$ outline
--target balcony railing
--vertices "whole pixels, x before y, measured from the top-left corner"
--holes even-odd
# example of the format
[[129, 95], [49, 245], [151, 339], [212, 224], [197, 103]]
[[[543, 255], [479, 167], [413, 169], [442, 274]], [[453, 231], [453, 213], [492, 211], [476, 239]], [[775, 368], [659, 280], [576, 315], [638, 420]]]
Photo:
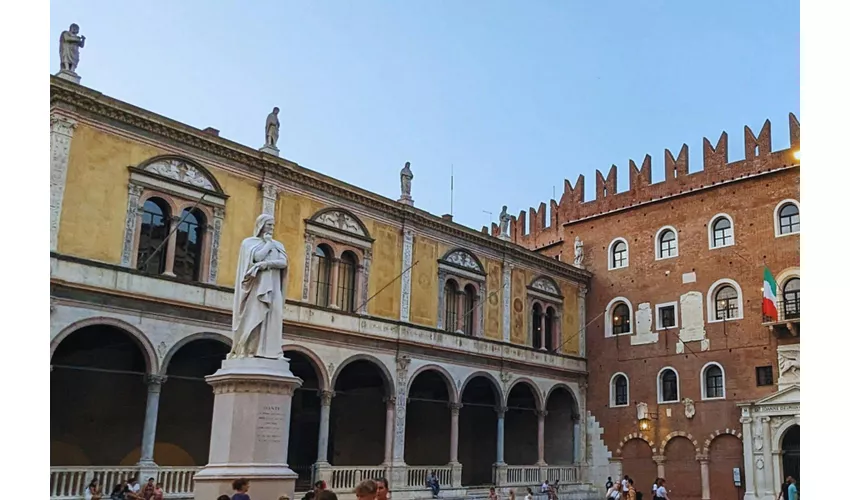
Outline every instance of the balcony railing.
[[800, 297], [792, 300], [783, 300], [777, 302], [777, 309], [778, 317], [776, 321], [773, 318], [763, 317], [763, 323], [767, 324], [771, 323], [784, 322], [799, 321], [800, 317]]

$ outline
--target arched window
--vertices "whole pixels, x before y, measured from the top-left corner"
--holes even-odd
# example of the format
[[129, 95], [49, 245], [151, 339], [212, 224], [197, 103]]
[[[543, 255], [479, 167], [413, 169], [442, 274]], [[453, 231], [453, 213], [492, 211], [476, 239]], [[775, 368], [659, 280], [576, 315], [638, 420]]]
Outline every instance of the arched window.
[[800, 317], [800, 278], [791, 278], [783, 285], [782, 296], [784, 311], [784, 319], [796, 319]]
[[661, 231], [658, 237], [658, 258], [661, 259], [674, 257], [678, 256], [677, 239], [676, 233], [673, 229], [669, 228]]
[[357, 268], [357, 260], [355, 255], [349, 251], [345, 251], [342, 255], [338, 265], [337, 298], [337, 304], [342, 311], [350, 312], [354, 312]]
[[143, 272], [151, 274], [160, 274], [165, 271], [166, 255], [166, 243], [170, 229], [170, 214], [168, 206], [164, 200], [157, 198], [150, 198], [143, 204], [142, 220], [137, 257], [137, 268]]
[[610, 406], [615, 407], [628, 405], [629, 394], [628, 378], [622, 373], [617, 373], [612, 378], [610, 392], [611, 390]]
[[332, 264], [331, 260], [333, 257], [330, 248], [324, 245], [320, 245], [316, 247], [315, 255], [316, 261], [316, 269], [314, 285], [314, 291], [315, 295], [314, 300], [316, 305], [323, 307], [328, 307], [330, 302], [330, 293], [331, 271]]
[[722, 368], [717, 363], [710, 363], [703, 368], [703, 399], [725, 398], [724, 374]]
[[539, 303], [535, 303], [532, 308], [532, 346], [534, 349], [538, 349], [542, 347], [542, 343], [543, 311], [542, 307]]
[[717, 320], [730, 319], [734, 319], [738, 318], [739, 311], [738, 304], [738, 295], [736, 289], [729, 285], [724, 285], [718, 289], [714, 297], [715, 313], [715, 317]]
[[609, 269], [616, 269], [628, 267], [629, 263], [628, 260], [628, 246], [625, 240], [619, 239], [613, 242], [611, 246], [610, 254]]
[[778, 209], [778, 223], [779, 235], [792, 234], [800, 233], [800, 214], [799, 207], [794, 203], [790, 202], [786, 202]]
[[553, 351], [557, 346], [554, 345], [555, 337], [555, 320], [556, 316], [555, 309], [551, 306], [546, 309], [544, 327], [544, 333], [543, 337], [544, 343], [544, 348], [549, 351]]
[[447, 280], [445, 284], [444, 296], [445, 304], [445, 330], [451, 332], [456, 332], [458, 329], [458, 293], [459, 295], [458, 284], [453, 280]]
[[718, 216], [711, 225], [711, 244], [712, 248], [719, 248], [733, 245], [734, 244], [732, 223], [730, 219], [724, 216]]
[[659, 375], [659, 385], [658, 389], [659, 395], [659, 403], [674, 402], [679, 401], [678, 374], [671, 368], [664, 368]]
[[467, 284], [462, 295], [463, 308], [462, 329], [465, 334], [472, 335], [474, 331], [474, 322], [476, 311], [477, 291], [473, 285]]
[[612, 322], [614, 335], [629, 333], [631, 332], [631, 314], [628, 305], [624, 303], [618, 303], [613, 310]]
[[202, 246], [205, 227], [205, 219], [203, 213], [198, 209], [191, 210], [185, 209], [181, 215], [176, 235], [175, 257], [173, 270], [176, 276], [183, 279], [195, 281], [199, 280], [202, 266]]

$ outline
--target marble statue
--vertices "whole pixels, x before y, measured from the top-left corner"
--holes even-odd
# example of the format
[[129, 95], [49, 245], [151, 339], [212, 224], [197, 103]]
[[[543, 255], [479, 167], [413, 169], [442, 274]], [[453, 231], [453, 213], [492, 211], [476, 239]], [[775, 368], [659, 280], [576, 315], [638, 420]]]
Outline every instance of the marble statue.
[[277, 106], [273, 110], [267, 117], [265, 128], [265, 147], [276, 148], [276, 144], [279, 138], [279, 133], [280, 123], [278, 118], [279, 110]]
[[413, 175], [412, 171], [410, 168], [410, 162], [406, 162], [402, 170], [400, 171], [401, 189], [402, 198], [411, 198], [411, 191]]
[[60, 62], [60, 70], [72, 73], [76, 73], [76, 68], [79, 62], [79, 49], [84, 48], [85, 40], [85, 36], [79, 35], [79, 26], [75, 23], [70, 25], [69, 29], [61, 33], [59, 42]]
[[582, 267], [584, 258], [583, 246], [583, 242], [576, 236], [574, 244], [574, 265], [577, 267]]
[[500, 214], [499, 215], [499, 232], [501, 236], [508, 237], [509, 235], [509, 231], [510, 217], [507, 211], [507, 206], [503, 206]]
[[273, 239], [274, 219], [271, 215], [261, 214], [256, 221], [253, 235], [243, 240], [240, 247], [235, 284], [232, 328], [233, 332], [233, 347], [228, 358], [254, 357], [275, 358], [282, 358], [282, 341], [284, 304], [288, 278], [288, 258], [283, 244]]

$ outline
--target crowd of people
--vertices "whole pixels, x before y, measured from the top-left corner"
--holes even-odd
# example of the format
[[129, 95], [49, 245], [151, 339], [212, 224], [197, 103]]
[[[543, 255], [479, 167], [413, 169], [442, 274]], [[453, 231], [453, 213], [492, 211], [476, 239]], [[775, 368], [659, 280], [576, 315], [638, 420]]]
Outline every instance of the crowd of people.
[[[149, 478], [144, 487], [140, 485], [136, 476], [132, 476], [128, 480], [119, 482], [115, 484], [108, 498], [110, 500], [163, 500], [163, 489], [161, 483], [156, 483], [154, 478]], [[86, 488], [84, 494], [85, 500], [100, 500], [104, 498], [99, 479], [95, 478], [89, 484]]]
[[[643, 500], [643, 492], [637, 490], [634, 484], [634, 479], [625, 474], [621, 481], [614, 482], [610, 476], [609, 476], [605, 486], [607, 490], [606, 495], [606, 500]], [[652, 485], [652, 500], [669, 500], [669, 490], [665, 487], [666, 482], [664, 478], [657, 477]]]

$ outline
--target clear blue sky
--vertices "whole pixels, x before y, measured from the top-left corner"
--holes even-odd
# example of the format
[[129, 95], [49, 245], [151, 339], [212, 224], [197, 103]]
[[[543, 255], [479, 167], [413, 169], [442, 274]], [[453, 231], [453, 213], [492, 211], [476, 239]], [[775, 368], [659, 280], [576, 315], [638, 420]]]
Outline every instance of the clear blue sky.
[[564, 178], [586, 177], [586, 198], [594, 198], [594, 172], [618, 164], [620, 191], [628, 188], [628, 160], [653, 155], [653, 181], [663, 180], [663, 151], [690, 144], [692, 170], [702, 168], [702, 136], [715, 141], [723, 130], [729, 131], [730, 159], [743, 157], [743, 125], [758, 131], [767, 117], [773, 122], [774, 149], [788, 147], [787, 112], [799, 113], [799, 2], [785, 0], [645, 1], [362, 0], [350, 1], [146, 1], [64, 0], [50, 3], [51, 73], [58, 71], [58, 37], [74, 21], [87, 38], [78, 71], [85, 86], [199, 128], [215, 127], [227, 138], [252, 147], [262, 146], [264, 119], [273, 106], [281, 107], [281, 155], [306, 167], [395, 199], [400, 194], [398, 173], [406, 160], [412, 162], [415, 205], [436, 214], [448, 213], [450, 168], [454, 164], [454, 220], [479, 230], [506, 204], [513, 215], [552, 197], [553, 185], [560, 199]]

